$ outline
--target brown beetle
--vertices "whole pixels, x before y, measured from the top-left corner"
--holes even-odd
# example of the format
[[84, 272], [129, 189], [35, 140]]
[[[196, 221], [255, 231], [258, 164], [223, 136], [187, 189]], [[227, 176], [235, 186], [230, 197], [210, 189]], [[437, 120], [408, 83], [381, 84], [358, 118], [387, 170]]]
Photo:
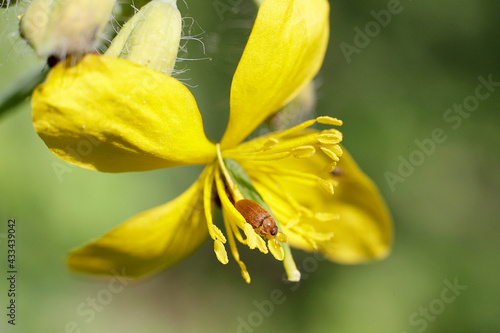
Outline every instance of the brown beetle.
[[255, 202], [247, 199], [243, 199], [236, 202], [235, 207], [241, 214], [245, 218], [246, 222], [252, 225], [254, 229], [260, 228], [259, 233], [263, 236], [271, 235], [276, 236], [278, 232], [276, 222], [269, 212]]

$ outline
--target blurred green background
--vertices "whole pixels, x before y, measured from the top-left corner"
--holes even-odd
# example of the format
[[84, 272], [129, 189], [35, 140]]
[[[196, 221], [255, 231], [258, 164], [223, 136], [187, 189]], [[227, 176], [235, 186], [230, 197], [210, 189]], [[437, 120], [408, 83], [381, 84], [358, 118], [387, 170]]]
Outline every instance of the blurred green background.
[[[33, 130], [28, 100], [0, 118], [0, 332], [383, 332], [387, 333], [440, 332], [500, 332], [499, 205], [500, 87], [493, 87], [494, 91], [459, 123], [444, 120], [447, 110], [472, 99], [481, 76], [500, 83], [499, 41], [500, 3], [492, 0], [441, 1], [419, 0], [350, 2], [344, 0], [331, 3], [331, 39], [323, 68], [318, 78], [318, 113], [343, 118], [344, 143], [368, 175], [379, 185], [395, 220], [395, 241], [391, 256], [383, 261], [361, 266], [339, 266], [295, 250], [296, 261], [306, 276], [297, 286], [282, 281], [283, 267], [269, 257], [239, 249], [253, 279], [247, 286], [233, 260], [226, 266], [219, 265], [209, 242], [188, 259], [169, 270], [141, 282], [124, 281], [119, 292], [109, 293], [110, 278], [99, 279], [71, 273], [65, 265], [65, 255], [73, 248], [103, 234], [135, 214], [173, 199], [197, 178], [200, 167], [187, 167], [141, 173], [105, 174], [70, 167], [60, 180], [52, 167], [60, 161], [52, 155]], [[189, 8], [180, 1], [178, 6], [186, 18], [186, 33], [202, 38], [207, 52], [198, 41], [188, 41], [185, 57], [200, 60], [178, 62], [176, 69], [190, 68], [183, 76], [199, 103], [208, 136], [218, 141], [227, 123], [230, 79], [239, 58], [255, 14], [251, 1], [187, 1]], [[0, 92], [16, 79], [32, 68], [44, 65], [17, 36], [17, 17], [23, 9], [14, 7], [0, 13]], [[8, 218], [17, 220], [17, 326], [7, 325], [6, 238]], [[443, 129], [446, 138], [428, 156], [418, 152], [416, 141], [430, 139], [435, 128]], [[412, 159], [417, 165], [396, 183], [387, 181], [387, 172], [397, 175], [402, 160]], [[389, 7], [394, 12], [384, 26], [374, 23], [376, 14]], [[216, 12], [215, 3], [230, 6], [232, 10]], [[368, 27], [369, 41], [355, 36]], [[89, 302], [98, 297], [106, 301], [93, 308]], [[356, 52], [346, 55], [342, 48], [357, 46]], [[447, 284], [465, 286], [453, 293]], [[277, 294], [280, 301], [270, 306], [271, 295]]]

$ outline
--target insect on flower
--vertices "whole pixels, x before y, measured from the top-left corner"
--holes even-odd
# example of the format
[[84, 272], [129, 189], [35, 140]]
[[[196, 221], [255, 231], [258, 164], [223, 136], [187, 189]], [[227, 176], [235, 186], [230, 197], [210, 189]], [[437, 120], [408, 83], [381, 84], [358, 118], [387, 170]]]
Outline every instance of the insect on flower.
[[268, 235], [276, 236], [278, 232], [278, 229], [276, 225], [276, 222], [269, 212], [267, 211], [254, 201], [246, 199], [243, 199], [236, 202], [235, 207], [241, 214], [245, 219], [247, 223], [251, 224], [254, 229], [259, 229], [258, 232], [260, 235], [265, 237]]

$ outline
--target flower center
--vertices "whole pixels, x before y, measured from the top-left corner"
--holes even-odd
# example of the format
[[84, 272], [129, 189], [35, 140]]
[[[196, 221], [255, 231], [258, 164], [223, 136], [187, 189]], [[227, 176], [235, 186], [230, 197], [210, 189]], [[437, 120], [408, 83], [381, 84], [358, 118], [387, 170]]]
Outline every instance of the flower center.
[[[204, 190], [204, 208], [206, 212], [209, 233], [214, 242], [214, 250], [220, 263], [226, 264], [228, 260], [224, 244], [228, 241], [232, 255], [239, 265], [244, 279], [249, 283], [250, 277], [245, 264], [241, 261], [236, 245], [236, 240], [252, 249], [258, 248], [263, 253], [271, 252], [277, 260], [283, 260], [289, 279], [297, 282], [300, 278], [300, 273], [297, 269], [284, 233], [292, 232], [300, 235], [316, 249], [316, 242], [331, 238], [334, 234], [317, 232], [306, 220], [318, 220], [327, 221], [334, 220], [338, 217], [327, 213], [313, 213], [294, 199], [287, 191], [281, 188], [275, 177], [285, 177], [287, 181], [309, 186], [318, 186], [332, 195], [336, 184], [332, 174], [343, 152], [339, 144], [342, 140], [342, 133], [336, 129], [332, 128], [319, 131], [308, 128], [316, 123], [339, 127], [343, 123], [336, 118], [326, 117], [318, 117], [284, 131], [269, 134], [241, 144], [235, 148], [222, 151], [217, 144], [217, 160], [207, 167]], [[220, 200], [227, 237], [213, 224], [211, 213], [214, 183]], [[282, 203], [274, 206], [275, 211], [271, 212], [269, 207], [255, 188], [247, 173], [260, 176], [255, 181], [265, 186]], [[323, 154], [319, 170], [304, 170], [291, 163], [275, 163], [288, 158], [297, 159], [314, 158]], [[268, 239], [267, 247], [264, 238]]]
[[[336, 165], [343, 153], [340, 143], [342, 139], [342, 133], [336, 129], [332, 128], [320, 131], [307, 129], [314, 124], [318, 123], [333, 126], [341, 126], [343, 121], [330, 117], [323, 116], [305, 122], [282, 132], [274, 133], [245, 142], [234, 148], [222, 152], [223, 157], [236, 160], [243, 166], [245, 170], [274, 175], [286, 176], [291, 181], [317, 185], [332, 195], [336, 184], [332, 179], [326, 179], [320, 176], [323, 172], [330, 173], [335, 169]], [[312, 157], [319, 151], [323, 152], [330, 160], [322, 170], [302, 171], [285, 167], [281, 164], [269, 163], [271, 161], [281, 160], [292, 156], [299, 159]]]
[[333, 238], [333, 232], [319, 232], [315, 226], [327, 224], [337, 220], [339, 215], [325, 212], [313, 212], [294, 198], [287, 189], [294, 184], [305, 189], [318, 186], [332, 196], [338, 183], [333, 174], [338, 162], [343, 153], [340, 143], [342, 139], [342, 133], [333, 127], [321, 131], [308, 128], [316, 123], [334, 126], [343, 125], [340, 120], [329, 117], [318, 117], [281, 132], [274, 133], [248, 141], [233, 149], [222, 152], [224, 157], [235, 159], [253, 178], [255, 184], [266, 188], [266, 201], [273, 202], [273, 210], [279, 220], [282, 232], [288, 235], [298, 235], [314, 248], [318, 248], [317, 243]]

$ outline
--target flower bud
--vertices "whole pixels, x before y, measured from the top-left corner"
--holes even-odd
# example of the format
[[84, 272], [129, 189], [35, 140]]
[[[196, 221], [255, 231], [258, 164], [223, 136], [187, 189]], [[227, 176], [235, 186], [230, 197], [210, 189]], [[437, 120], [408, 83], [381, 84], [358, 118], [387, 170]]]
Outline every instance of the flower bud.
[[115, 0], [34, 0], [27, 9], [20, 22], [20, 31], [22, 36], [34, 49], [39, 56], [44, 57], [54, 56], [62, 59], [69, 55], [80, 55], [94, 50], [99, 37], [110, 18]]
[[177, 8], [175, 0], [153, 0], [141, 8], [123, 27], [117, 36], [115, 37], [105, 55], [108, 56], [124, 58], [130, 61], [138, 64], [164, 73], [170, 75], [174, 67], [178, 51], [182, 29], [182, 19], [180, 13]]

